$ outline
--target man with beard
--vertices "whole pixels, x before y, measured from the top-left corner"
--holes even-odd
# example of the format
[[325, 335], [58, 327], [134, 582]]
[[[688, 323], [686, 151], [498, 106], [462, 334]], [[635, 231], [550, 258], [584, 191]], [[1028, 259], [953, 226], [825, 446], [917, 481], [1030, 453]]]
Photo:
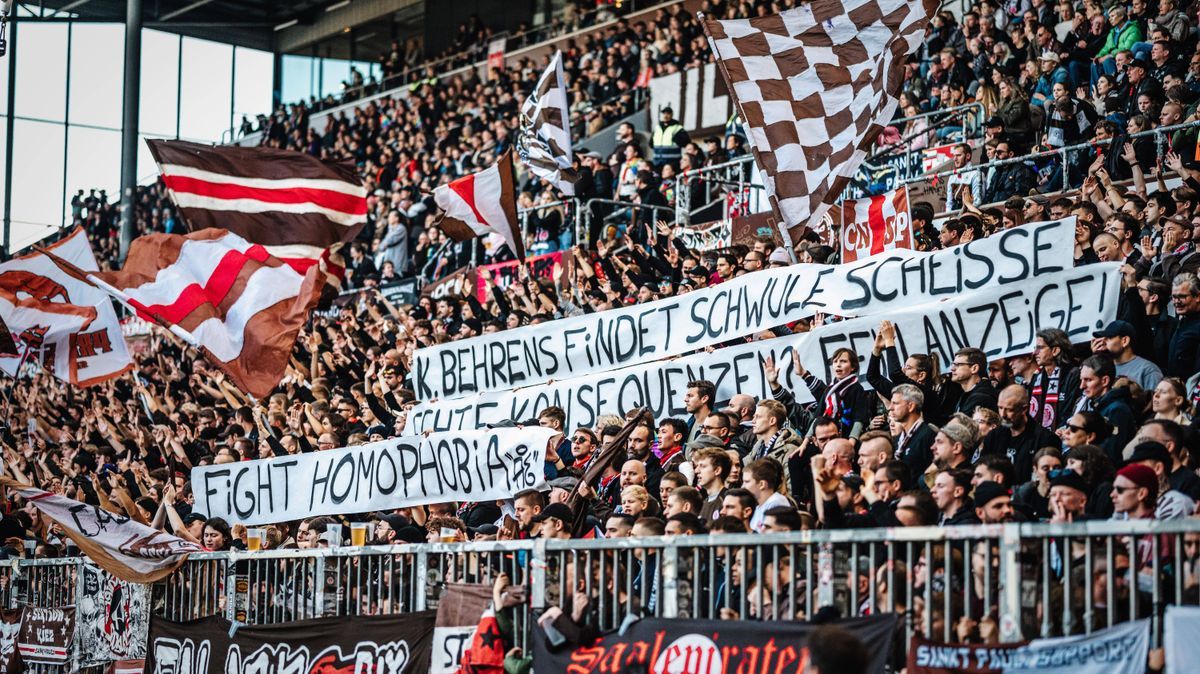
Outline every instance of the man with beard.
[[1012, 384], [1002, 390], [998, 399], [998, 413], [1002, 424], [987, 435], [982, 444], [981, 455], [997, 455], [1007, 457], [1013, 464], [1018, 484], [1031, 479], [1033, 468], [1033, 454], [1043, 447], [1060, 445], [1059, 440], [1053, 433], [1038, 424], [1032, 423], [1029, 417], [1030, 395], [1022, 385]]

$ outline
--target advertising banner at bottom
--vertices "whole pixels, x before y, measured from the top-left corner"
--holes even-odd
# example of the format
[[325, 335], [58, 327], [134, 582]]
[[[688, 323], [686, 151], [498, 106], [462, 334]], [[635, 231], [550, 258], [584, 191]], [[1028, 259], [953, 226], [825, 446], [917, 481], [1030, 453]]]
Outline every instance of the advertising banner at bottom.
[[1150, 624], [1148, 619], [1119, 625], [1087, 635], [1043, 639], [1009, 644], [970, 644], [933, 642], [915, 635], [912, 639], [908, 655], [907, 674], [1141, 674], [1146, 671], [1150, 639]]
[[[798, 622], [772, 622], [768, 630], [759, 622], [667, 619], [642, 619], [619, 634], [610, 634], [592, 643], [553, 652], [548, 648], [545, 634], [539, 629], [534, 639], [534, 660], [537, 671], [587, 673], [602, 672], [804, 672], [808, 658], [807, 640], [820, 625]], [[892, 638], [897, 622], [895, 614], [842, 621], [836, 624], [857, 636], [870, 656], [869, 674], [882, 674], [890, 658]]]
[[250, 674], [258, 672], [371, 672], [375, 674], [428, 674], [435, 619], [435, 611], [426, 611], [394, 616], [358, 616], [314, 619], [263, 626], [239, 625], [235, 630], [228, 620], [217, 616], [179, 623], [156, 618], [151, 619], [145, 674]]

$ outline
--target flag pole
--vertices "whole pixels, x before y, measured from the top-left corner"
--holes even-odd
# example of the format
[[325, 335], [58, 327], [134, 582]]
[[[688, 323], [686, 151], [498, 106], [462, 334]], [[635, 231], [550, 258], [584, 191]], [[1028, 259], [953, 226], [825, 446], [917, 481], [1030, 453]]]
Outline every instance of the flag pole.
[[67, 273], [105, 291], [135, 313], [148, 317], [162, 327], [181, 339], [190, 346], [199, 349], [201, 345], [196, 337], [191, 333], [178, 325], [169, 323], [160, 317], [137, 306], [137, 302], [125, 292], [113, 286], [94, 274], [81, 269], [72, 263], [56, 255], [40, 245], [33, 248], [38, 252], [45, 255], [54, 262]]

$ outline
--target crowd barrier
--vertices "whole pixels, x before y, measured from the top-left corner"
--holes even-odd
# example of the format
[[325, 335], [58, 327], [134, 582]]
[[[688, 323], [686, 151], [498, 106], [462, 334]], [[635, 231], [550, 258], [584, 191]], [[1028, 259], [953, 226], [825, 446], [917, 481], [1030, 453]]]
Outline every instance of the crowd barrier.
[[[592, 618], [601, 629], [616, 629], [630, 612], [665, 618], [776, 620], [805, 620], [831, 605], [844, 617], [893, 612], [901, 616], [905, 641], [916, 633], [940, 641], [957, 641], [957, 622], [997, 614], [1002, 641], [1090, 633], [1128, 620], [1151, 618], [1153, 645], [1162, 644], [1162, 616], [1167, 605], [1200, 605], [1200, 519], [1169, 521], [1100, 521], [1069, 524], [1023, 524], [808, 531], [778, 534], [731, 534], [640, 539], [542, 540], [204, 553], [192, 555], [175, 574], [149, 588], [149, 609], [154, 615], [178, 621], [219, 614], [242, 624], [276, 624], [317, 617], [400, 614], [434, 608], [445, 583], [493, 583], [499, 573], [528, 588], [528, 601], [517, 610], [517, 646], [527, 647], [533, 618], [568, 595], [583, 592], [594, 602]], [[63, 607], [80, 603], [84, 558], [15, 560], [0, 568], [0, 595], [7, 606]]]

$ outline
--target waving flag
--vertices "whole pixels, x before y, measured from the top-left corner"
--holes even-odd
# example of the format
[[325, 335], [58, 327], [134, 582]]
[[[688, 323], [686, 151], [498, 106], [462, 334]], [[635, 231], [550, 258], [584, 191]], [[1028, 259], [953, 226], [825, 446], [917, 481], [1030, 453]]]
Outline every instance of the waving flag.
[[178, 332], [220, 365], [243, 391], [260, 398], [268, 395], [283, 377], [297, 336], [319, 297], [323, 282], [313, 266], [303, 275], [268, 252], [265, 246], [250, 243], [229, 231], [208, 229], [188, 235], [153, 234], [133, 240], [125, 265], [120, 271], [94, 274], [88, 277], [110, 289], [144, 318], [176, 327]]
[[128, 582], [147, 583], [154, 582], [168, 575], [185, 561], [188, 553], [205, 551], [202, 546], [155, 529], [130, 519], [72, 499], [19, 483], [9, 478], [0, 477], [0, 485], [14, 491], [59, 525], [70, 539], [76, 543], [82, 552], [99, 566], [118, 578]]
[[506, 151], [493, 166], [480, 172], [468, 175], [436, 188], [434, 194], [436, 203], [443, 212], [437, 223], [450, 237], [458, 241], [465, 241], [495, 233], [500, 236], [519, 259], [525, 260], [525, 251], [516, 210], [511, 151]]
[[574, 196], [574, 184], [579, 175], [574, 171], [568, 111], [568, 94], [563, 73], [562, 52], [558, 51], [539, 80], [535, 89], [522, 105], [521, 114], [521, 127], [517, 142], [518, 153], [521, 159], [533, 173], [555, 186], [567, 196]]
[[[64, 272], [45, 254], [39, 252], [20, 257], [0, 265], [0, 318], [12, 338], [0, 347], [0, 370], [15, 378], [24, 362], [39, 364], [61, 380], [79, 386], [89, 386], [120, 375], [131, 368], [132, 364], [115, 310], [108, 295], [103, 291]], [[56, 255], [83, 270], [94, 271], [98, 268], [85, 232], [78, 227], [74, 232], [49, 247]]]
[[366, 190], [353, 164], [325, 162], [305, 153], [261, 147], [209, 146], [190, 142], [153, 140], [147, 143], [162, 173], [163, 181], [193, 232], [207, 228], [224, 228], [255, 244], [265, 246], [268, 252], [303, 274], [310, 265], [321, 265], [329, 283], [340, 288], [345, 271], [336, 247], [355, 238], [367, 221]]
[[934, 0], [908, 2], [904, 0], [816, 0], [774, 15], [747, 19], [702, 21], [712, 47], [744, 120], [771, 206], [788, 229], [817, 222], [838, 198], [878, 134], [896, 110], [905, 60], [922, 44], [927, 23], [939, 4]]

